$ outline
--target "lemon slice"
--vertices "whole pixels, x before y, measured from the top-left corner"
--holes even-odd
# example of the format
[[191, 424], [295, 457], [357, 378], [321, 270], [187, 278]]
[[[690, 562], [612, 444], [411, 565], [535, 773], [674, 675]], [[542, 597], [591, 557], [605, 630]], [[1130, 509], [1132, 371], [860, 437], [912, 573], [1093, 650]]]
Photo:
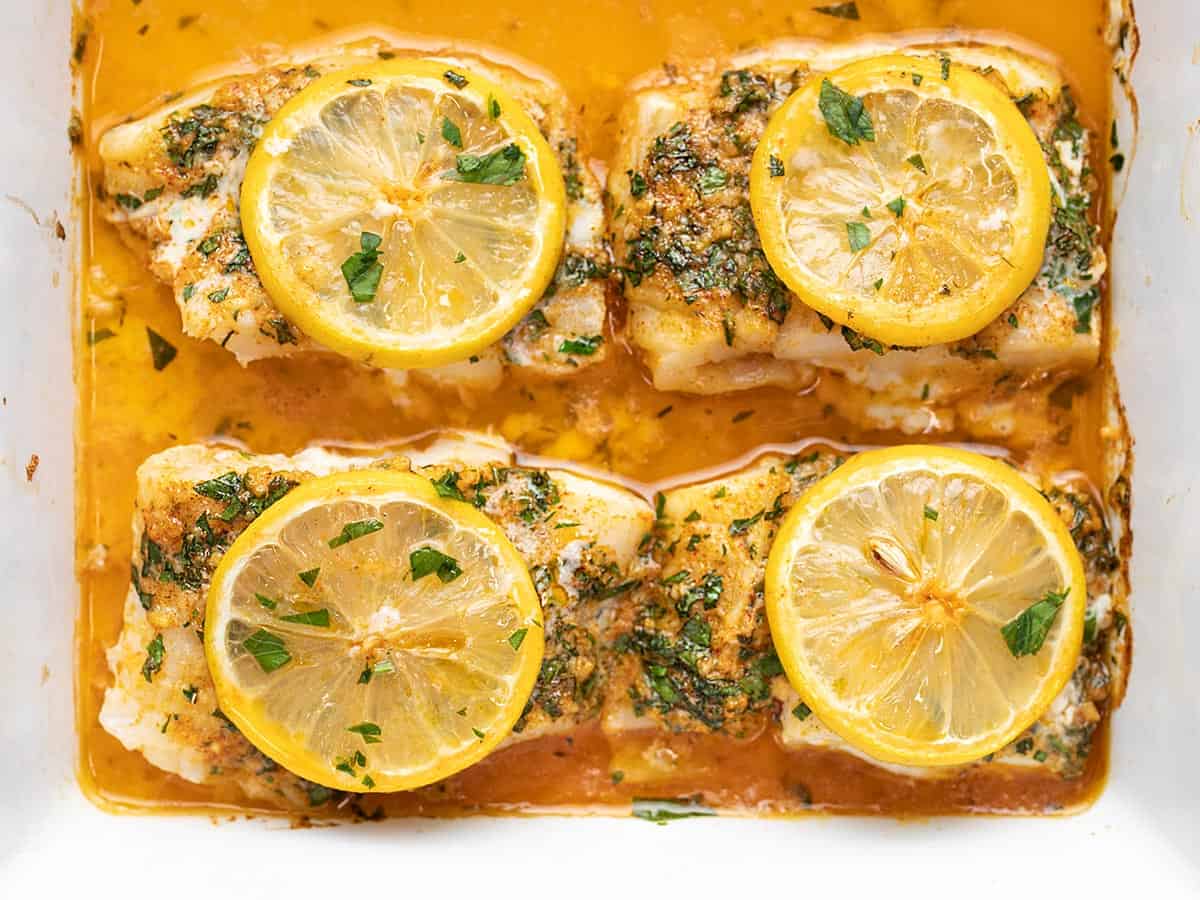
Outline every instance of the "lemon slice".
[[814, 77], [772, 116], [755, 153], [750, 178], [752, 213], [770, 266], [803, 302], [835, 321], [888, 344], [915, 347], [960, 339], [978, 332], [1020, 296], [1040, 270], [1050, 221], [1050, 177], [1039, 142], [1012, 99], [975, 71], [938, 59], [888, 55], [852, 63], [823, 78]]
[[561, 173], [549, 145], [520, 105], [503, 89], [471, 71], [425, 60], [393, 60], [341, 70], [316, 80], [285, 104], [267, 125], [250, 158], [241, 192], [241, 224], [259, 276], [278, 308], [316, 340], [341, 354], [388, 368], [428, 367], [464, 359], [499, 339], [539, 299], [553, 276], [564, 240], [565, 192]]
[[300, 485], [267, 510], [235, 540], [216, 571], [208, 594], [205, 633], [206, 652], [221, 710], [258, 749], [289, 770], [315, 783], [348, 791], [397, 791], [435, 782], [480, 760], [509, 734], [531, 692], [544, 654], [539, 604], [524, 561], [497, 526], [479, 511], [460, 501], [440, 498], [429, 481], [408, 473], [361, 471], [327, 476]]
[[969, 452], [947, 448], [900, 447], [859, 454], [807, 491], [785, 517], [770, 552], [766, 577], [766, 605], [774, 644], [790, 682], [823, 723], [860, 750], [882, 761], [919, 766], [952, 765], [976, 760], [1002, 748], [1035, 721], [1068, 682], [1080, 653], [1086, 598], [1085, 572], [1068, 530], [1048, 502], [1009, 465]]

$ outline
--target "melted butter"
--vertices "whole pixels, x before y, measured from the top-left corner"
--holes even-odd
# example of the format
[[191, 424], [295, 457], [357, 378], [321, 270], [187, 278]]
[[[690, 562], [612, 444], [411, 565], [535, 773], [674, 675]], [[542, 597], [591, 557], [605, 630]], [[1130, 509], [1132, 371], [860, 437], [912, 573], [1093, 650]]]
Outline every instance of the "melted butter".
[[[107, 125], [191, 83], [212, 67], [250, 64], [263, 55], [339, 28], [374, 23], [405, 31], [488, 43], [531, 59], [554, 74], [582, 109], [584, 152], [600, 160], [612, 153], [617, 109], [627, 80], [658, 65], [710, 58], [752, 43], [788, 36], [835, 39], [903, 29], [998, 29], [1044, 46], [1060, 57], [1076, 82], [1084, 117], [1099, 135], [1107, 132], [1110, 53], [1102, 42], [1104, 3], [1086, 0], [858, 0], [859, 22], [833, 18], [783, 0], [599, 0], [548, 16], [543, 2], [514, 0], [503, 8], [473, 2], [272, 0], [166, 0], [138, 5], [121, 0], [89, 0], [84, 13], [92, 28], [81, 71], [87, 178], [82, 212], [86, 235], [77, 319], [77, 382], [80, 393], [77, 550], [81, 588], [77, 706], [81, 781], [94, 799], [111, 808], [251, 811], [239, 796], [182, 781], [149, 765], [101, 729], [96, 718], [108, 677], [103, 652], [118, 636], [126, 590], [136, 466], [143, 458], [172, 445], [225, 434], [260, 452], [293, 452], [313, 442], [385, 443], [438, 426], [495, 430], [528, 452], [583, 462], [648, 485], [729, 461], [761, 446], [817, 436], [844, 442], [895, 442], [895, 437], [856, 430], [828, 414], [817, 399], [769, 388], [716, 398], [654, 392], [628, 348], [617, 346], [607, 362], [558, 383], [512, 377], [483, 400], [413, 388], [398, 406], [383, 378], [327, 356], [265, 361], [244, 369], [216, 345], [183, 338], [173, 300], [89, 202], [99, 169], [95, 140]], [[784, 753], [768, 735], [740, 743], [720, 736], [672, 736], [647, 749], [631, 741], [616, 754], [688, 755], [698, 775], [653, 786], [654, 795], [701, 793], [709, 803], [760, 814], [785, 814], [814, 808], [916, 815], [950, 811], [1068, 808], [1092, 797], [1103, 779], [1106, 752], [1094, 753], [1085, 777], [1069, 782], [1037, 777], [1016, 780], [988, 771], [921, 783], [882, 774], [853, 758], [824, 752]], [[625, 803], [638, 792], [634, 783], [613, 784], [611, 750], [596, 729], [586, 729], [570, 738], [546, 738], [503, 751], [459, 776], [423, 791], [382, 799], [385, 812], [437, 815], [596, 808]], [[1062, 431], [1030, 452], [1053, 467], [1099, 475], [1100, 378], [1083, 383]], [[178, 347], [178, 357], [160, 373], [151, 365], [147, 326]], [[102, 328], [117, 334], [93, 344], [86, 338]], [[369, 797], [359, 810], [371, 814], [381, 802]]]

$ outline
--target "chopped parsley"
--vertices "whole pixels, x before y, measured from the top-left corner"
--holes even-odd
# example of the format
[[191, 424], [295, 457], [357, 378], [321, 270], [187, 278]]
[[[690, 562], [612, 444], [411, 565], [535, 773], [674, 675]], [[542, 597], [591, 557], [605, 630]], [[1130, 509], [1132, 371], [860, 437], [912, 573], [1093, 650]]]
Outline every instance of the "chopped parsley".
[[379, 261], [379, 250], [382, 240], [380, 236], [369, 232], [362, 232], [360, 238], [360, 251], [353, 254], [343, 262], [341, 269], [353, 299], [358, 303], [371, 302], [375, 299], [384, 267]]
[[508, 638], [508, 642], [512, 647], [514, 651], [518, 651], [520, 648], [528, 632], [528, 628], [520, 628], [513, 632]]
[[306, 585], [311, 588], [314, 586], [320, 573], [320, 567], [315, 567], [315, 568], [298, 573], [298, 578]]
[[463, 147], [461, 131], [458, 125], [452, 121], [449, 117], [443, 117], [441, 128], [441, 135], [446, 142], [459, 149]]
[[502, 148], [482, 156], [467, 154], [459, 154], [456, 158], [455, 171], [442, 174], [443, 179], [468, 183], [487, 184], [506, 186], [511, 185], [523, 178], [525, 173], [525, 153], [515, 144], [509, 144]]
[[256, 592], [255, 597], [262, 607], [273, 611], [278, 605], [278, 601], [268, 597], [261, 593]]
[[808, 705], [801, 701], [791, 710], [794, 717], [801, 721], [805, 720], [813, 713]]
[[923, 514], [925, 519], [932, 521], [937, 521], [939, 516], [938, 511], [925, 504]]
[[603, 342], [603, 335], [592, 335], [569, 339], [564, 339], [558, 348], [558, 352], [573, 355], [591, 356], [595, 354]]
[[917, 153], [907, 158], [905, 161], [924, 174], [929, 174], [921, 154]]
[[158, 673], [162, 666], [165, 656], [165, 649], [161, 634], [156, 634], [146, 647], [146, 658], [140, 671], [147, 682], [152, 682], [154, 675]]
[[448, 70], [443, 73], [443, 78], [449, 83], [455, 87], [461, 89], [469, 84], [469, 80], [464, 76], [452, 70]]
[[465, 497], [458, 486], [459, 473], [449, 470], [437, 479], [431, 479], [431, 483], [439, 497], [458, 500], [465, 502]]
[[373, 722], [365, 721], [347, 728], [347, 732], [358, 734], [366, 744], [382, 743], [382, 731], [379, 725]]
[[352, 541], [382, 530], [384, 526], [383, 522], [377, 519], [367, 519], [348, 523], [343, 526], [341, 533], [328, 541], [328, 545], [332, 550]]
[[330, 625], [330, 617], [328, 608], [319, 609], [279, 617], [281, 621], [315, 627], [328, 628]]
[[242, 642], [243, 648], [252, 655], [265, 673], [270, 673], [284, 666], [292, 659], [282, 639], [277, 635], [260, 628]]
[[906, 202], [904, 196], [900, 196], [887, 204], [887, 208], [898, 218], [903, 216], [906, 206]]
[[773, 154], [769, 156], [768, 166], [769, 173], [771, 177], [782, 177], [785, 173], [784, 163]]
[[859, 222], [847, 222], [846, 226], [848, 237], [849, 245], [852, 252], [857, 253], [865, 249], [870, 245], [871, 237], [870, 229], [865, 225]]
[[436, 574], [440, 581], [444, 583], [450, 583], [461, 575], [462, 571], [455, 559], [432, 547], [422, 547], [410, 552], [410, 563], [412, 579], [416, 581], [431, 574]]
[[1033, 604], [1001, 628], [1001, 632], [1010, 651], [1014, 657], [1033, 655], [1039, 652], [1059, 611], [1070, 591], [1069, 587], [1060, 593], [1048, 590], [1044, 597]]
[[862, 141], [875, 142], [875, 134], [870, 116], [861, 98], [855, 97], [839, 88], [827, 78], [822, 81], [818, 105], [831, 135], [849, 145], [857, 145]]
[[488, 114], [491, 119], [498, 119], [501, 115], [501, 106], [498, 100], [493, 96], [489, 95], [487, 103]]

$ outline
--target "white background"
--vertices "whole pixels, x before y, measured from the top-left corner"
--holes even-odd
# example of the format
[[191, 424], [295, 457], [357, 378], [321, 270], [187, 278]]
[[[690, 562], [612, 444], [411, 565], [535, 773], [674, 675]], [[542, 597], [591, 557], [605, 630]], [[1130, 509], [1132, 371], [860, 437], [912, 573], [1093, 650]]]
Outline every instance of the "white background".
[[[1200, 896], [1200, 499], [1193, 492], [1200, 449], [1200, 111], [1200, 1], [1138, 0], [1143, 47], [1134, 75], [1143, 126], [1114, 245], [1116, 355], [1137, 446], [1134, 499], [1135, 663], [1130, 693], [1116, 719], [1112, 783], [1092, 811], [1066, 820], [954, 819], [912, 823], [816, 817], [798, 821], [692, 820], [661, 828], [634, 820], [564, 819], [416, 822], [294, 831], [278, 823], [212, 824], [207, 818], [111, 817], [93, 808], [75, 786], [71, 645], [78, 597], [73, 570], [73, 418], [70, 299], [72, 222], [68, 147], [70, 14], [66, 0], [0, 0], [0, 282], [5, 294], [0, 330], [0, 820], [0, 897], [63, 896], [68, 889], [99, 896], [240, 897], [424, 894], [472, 895], [706, 894], [760, 888], [798, 894], [964, 897], [1148, 894], [1156, 899]], [[27, 484], [23, 467], [35, 451], [42, 460], [34, 483]], [[55, 216], [63, 218], [69, 241], [54, 238]]]

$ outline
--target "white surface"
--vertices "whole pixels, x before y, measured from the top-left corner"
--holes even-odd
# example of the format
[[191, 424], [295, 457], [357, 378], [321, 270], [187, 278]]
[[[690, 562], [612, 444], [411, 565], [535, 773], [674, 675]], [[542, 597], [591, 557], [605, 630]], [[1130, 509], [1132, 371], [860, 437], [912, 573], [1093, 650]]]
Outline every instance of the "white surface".
[[[1200, 448], [1200, 428], [1194, 412], [1200, 387], [1200, 278], [1200, 134], [1187, 130], [1200, 105], [1200, 7], [1194, 0], [1139, 0], [1143, 48], [1135, 73], [1144, 126], [1114, 249], [1117, 357], [1137, 444], [1134, 578], [1135, 663], [1130, 694], [1116, 718], [1112, 782], [1098, 804], [1084, 815], [1064, 820], [962, 819], [918, 823], [820, 818], [788, 822], [692, 820], [660, 828], [635, 820], [481, 820], [403, 823], [297, 831], [265, 823], [211, 825], [205, 818], [110, 817], [92, 807], [75, 786], [71, 669], [77, 593], [73, 573], [70, 307], [67, 246], [53, 238], [53, 214], [62, 213], [71, 234], [67, 154], [69, 14], [65, 0], [0, 0], [0, 102], [9, 126], [0, 131], [0, 276], [7, 292], [0, 338], [0, 513], [0, 570], [4, 586], [0, 657], [0, 897], [63, 896], [68, 888], [90, 896], [239, 897], [416, 894], [495, 896], [629, 892], [698, 896], [757, 888], [856, 897], [874, 889], [883, 897], [1115, 896], [1134, 891], [1156, 899], [1200, 896], [1200, 574], [1195, 564], [1200, 500], [1192, 491]], [[35, 483], [26, 483], [24, 467], [33, 451], [42, 457]], [[40, 225], [8, 194], [34, 209]]]

